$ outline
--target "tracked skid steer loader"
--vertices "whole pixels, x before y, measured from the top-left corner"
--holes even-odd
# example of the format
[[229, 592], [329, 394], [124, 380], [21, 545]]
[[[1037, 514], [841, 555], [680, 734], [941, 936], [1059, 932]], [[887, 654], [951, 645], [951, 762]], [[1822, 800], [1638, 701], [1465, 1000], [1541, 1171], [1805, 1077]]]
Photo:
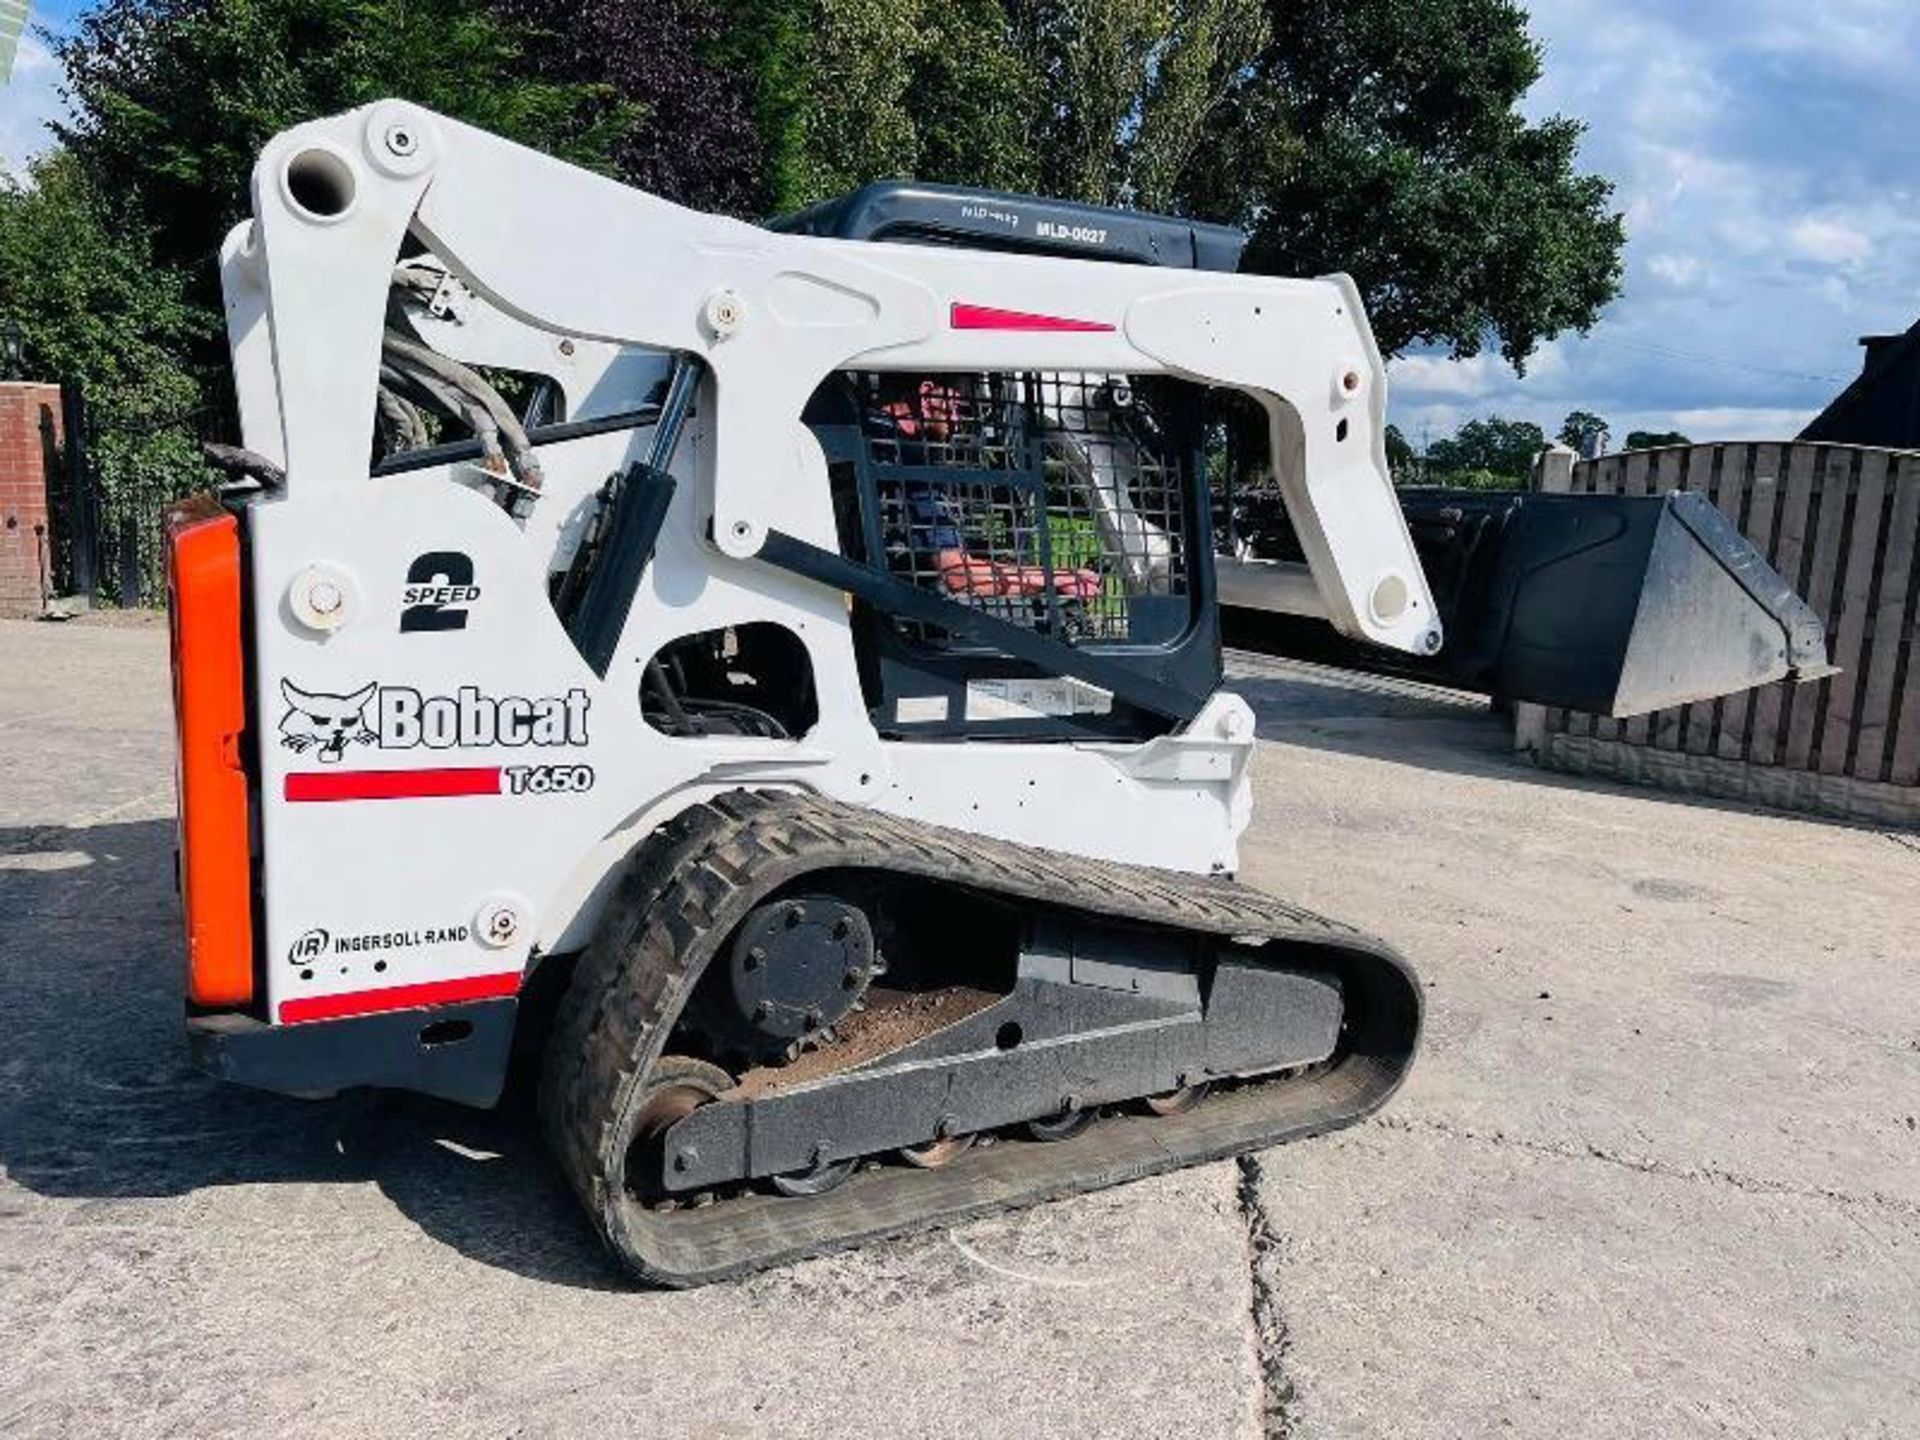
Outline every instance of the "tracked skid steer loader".
[[1420, 1028], [1419, 988], [1387, 945], [1233, 880], [1250, 803], [1253, 714], [1224, 689], [1206, 454], [1210, 396], [1257, 405], [1317, 607], [1344, 636], [1413, 657], [1439, 652], [1444, 628], [1383, 462], [1384, 371], [1351, 282], [1237, 276], [1235, 233], [1179, 220], [932, 187], [884, 186], [763, 228], [692, 212], [396, 101], [286, 132], [258, 160], [252, 210], [221, 254], [243, 444], [215, 454], [232, 481], [169, 516], [190, 1044], [213, 1074], [293, 1095], [390, 1085], [484, 1106], [499, 1098], [516, 1040], [541, 1040], [540, 1110], [556, 1156], [611, 1250], [636, 1277], [681, 1286], [1347, 1126], [1383, 1104], [1408, 1071]]

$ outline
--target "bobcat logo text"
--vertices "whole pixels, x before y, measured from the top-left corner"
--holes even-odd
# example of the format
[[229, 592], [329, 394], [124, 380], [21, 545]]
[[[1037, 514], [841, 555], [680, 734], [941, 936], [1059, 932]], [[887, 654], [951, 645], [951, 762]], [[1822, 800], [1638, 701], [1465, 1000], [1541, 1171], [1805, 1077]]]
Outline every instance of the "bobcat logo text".
[[312, 753], [323, 764], [338, 764], [349, 746], [366, 745], [385, 750], [505, 747], [567, 747], [587, 744], [590, 696], [577, 686], [562, 696], [492, 698], [473, 686], [462, 686], [452, 695], [426, 695], [412, 687], [369, 684], [345, 693], [310, 691], [283, 679], [280, 690], [289, 707], [278, 724], [282, 745], [298, 754]]

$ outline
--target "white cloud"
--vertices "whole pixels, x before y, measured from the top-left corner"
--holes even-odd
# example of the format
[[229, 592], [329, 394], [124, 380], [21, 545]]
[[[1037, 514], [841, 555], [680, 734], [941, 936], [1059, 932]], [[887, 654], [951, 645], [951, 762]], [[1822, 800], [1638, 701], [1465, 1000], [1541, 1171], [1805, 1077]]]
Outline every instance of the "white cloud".
[[1442, 403], [1395, 406], [1394, 422], [1417, 451], [1423, 453], [1431, 441], [1453, 435], [1468, 420], [1475, 418], [1483, 412], [1474, 408]]
[[1393, 360], [1389, 366], [1389, 380], [1395, 392], [1412, 395], [1475, 398], [1486, 396], [1512, 379], [1511, 370], [1494, 357], [1484, 353], [1471, 359], [1454, 360], [1442, 355], [1411, 355]]
[[1788, 231], [1788, 240], [1802, 256], [1825, 263], [1852, 266], [1863, 264], [1873, 254], [1874, 244], [1872, 238], [1858, 228], [1839, 220], [1808, 216], [1795, 224]]
[[1818, 411], [1810, 409], [1749, 407], [1714, 407], [1698, 409], [1683, 409], [1671, 413], [1671, 426], [1698, 441], [1782, 441], [1798, 434]]
[[57, 92], [63, 75], [57, 59], [37, 36], [30, 32], [21, 36], [11, 82], [0, 87], [0, 171], [17, 178], [23, 178], [27, 161], [53, 144], [46, 123], [64, 111]]
[[1643, 242], [1662, 235], [1693, 234], [1696, 215], [1711, 214], [1716, 231], [1746, 248], [1772, 243], [1772, 216], [1765, 228], [1752, 224], [1755, 209], [1768, 192], [1767, 177], [1753, 166], [1739, 159], [1712, 153], [1703, 142], [1679, 143], [1650, 139], [1626, 129], [1614, 138], [1624, 152], [1614, 163], [1622, 179], [1630, 179], [1633, 193], [1627, 209], [1632, 233]]
[[[1407, 355], [1392, 360], [1389, 365], [1389, 378], [1394, 394], [1415, 397], [1456, 397], [1464, 399], [1483, 399], [1512, 389], [1521, 382], [1512, 367], [1496, 353], [1485, 351], [1471, 358], [1455, 360], [1443, 354]], [[1538, 387], [1565, 373], [1565, 354], [1558, 342], [1543, 344], [1529, 360], [1526, 381]]]
[[1799, 0], [1594, 0], [1534, 0], [1529, 7], [1537, 30], [1547, 34], [1550, 68], [1577, 61], [1590, 68], [1683, 64], [1710, 65], [1712, 53], [1744, 50], [1779, 59], [1822, 63], [1840, 71], [1866, 75], [1912, 74], [1920, 38], [1920, 9], [1909, 0], [1824, 0], [1816, 7]]
[[1824, 0], [1816, 12], [1798, 0], [1749, 0], [1752, 43], [1756, 49], [1794, 59], [1823, 61], [1843, 71], [1879, 76], [1912, 76], [1916, 46], [1920, 48], [1920, 16], [1911, 0]]
[[12, 74], [15, 79], [58, 69], [58, 62], [38, 36], [30, 30], [23, 33], [18, 44]]
[[1646, 269], [1652, 276], [1675, 288], [1690, 288], [1701, 278], [1705, 267], [1698, 257], [1679, 253], [1664, 253], [1650, 257], [1646, 263]]

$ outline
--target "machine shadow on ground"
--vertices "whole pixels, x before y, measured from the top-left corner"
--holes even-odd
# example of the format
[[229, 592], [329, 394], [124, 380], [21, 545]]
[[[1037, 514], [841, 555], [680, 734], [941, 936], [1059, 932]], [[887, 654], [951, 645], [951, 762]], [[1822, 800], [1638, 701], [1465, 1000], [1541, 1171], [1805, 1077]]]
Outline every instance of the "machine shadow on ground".
[[1482, 697], [1407, 680], [1371, 676], [1294, 661], [1274, 661], [1248, 656], [1237, 667], [1231, 659], [1225, 687], [1245, 699], [1255, 712], [1257, 736], [1264, 741], [1554, 791], [1594, 793], [1727, 813], [1770, 816], [1847, 829], [1883, 832], [1887, 827], [1867, 822], [1770, 808], [1752, 802], [1657, 788], [1539, 768], [1513, 750], [1512, 720]]
[[[169, 820], [87, 826], [0, 827], [0, 911], [10, 922], [0, 934], [0, 1173], [38, 1196], [91, 1203], [85, 1209], [107, 1215], [116, 1203], [230, 1186], [374, 1184], [426, 1233], [474, 1260], [546, 1281], [590, 1288], [621, 1289], [621, 1277], [598, 1243], [539, 1137], [529, 1077], [519, 1076], [500, 1108], [488, 1113], [401, 1092], [354, 1091], [330, 1100], [292, 1100], [214, 1082], [188, 1067], [181, 1025], [182, 979], [173, 879], [173, 826]], [[308, 1193], [296, 1201], [303, 1216], [325, 1205]]]

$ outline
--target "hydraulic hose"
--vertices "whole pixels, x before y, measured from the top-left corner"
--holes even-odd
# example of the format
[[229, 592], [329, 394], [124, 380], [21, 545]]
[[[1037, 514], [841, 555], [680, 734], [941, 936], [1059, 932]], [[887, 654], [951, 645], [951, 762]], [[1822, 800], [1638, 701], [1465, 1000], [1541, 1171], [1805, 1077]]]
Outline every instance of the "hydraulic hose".
[[396, 370], [427, 376], [475, 402], [487, 412], [511, 472], [522, 488], [536, 494], [543, 488], [543, 474], [525, 430], [497, 390], [474, 370], [388, 328], [383, 343], [383, 356]]

